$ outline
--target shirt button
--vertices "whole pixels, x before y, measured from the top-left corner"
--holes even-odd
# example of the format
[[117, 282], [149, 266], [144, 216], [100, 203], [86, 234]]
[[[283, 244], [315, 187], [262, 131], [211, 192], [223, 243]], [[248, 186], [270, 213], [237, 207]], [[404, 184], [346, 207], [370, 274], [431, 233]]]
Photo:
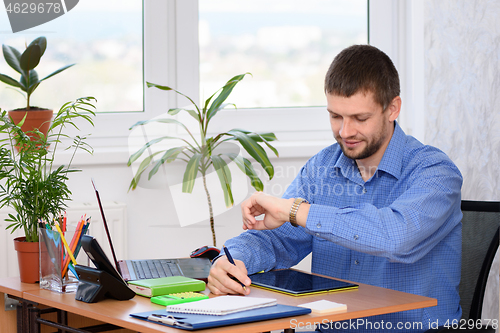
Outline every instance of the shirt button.
[[365, 194], [367, 193], [367, 190], [364, 186], [362, 191], [364, 195]]
[[359, 236], [358, 235], [354, 235], [354, 240], [358, 240], [359, 238]]
[[354, 264], [355, 262], [355, 265], [359, 265], [359, 260], [355, 260]]
[[321, 223], [318, 223], [317, 226], [317, 228], [321, 228]]
[[314, 234], [319, 237], [321, 235], [318, 233]]

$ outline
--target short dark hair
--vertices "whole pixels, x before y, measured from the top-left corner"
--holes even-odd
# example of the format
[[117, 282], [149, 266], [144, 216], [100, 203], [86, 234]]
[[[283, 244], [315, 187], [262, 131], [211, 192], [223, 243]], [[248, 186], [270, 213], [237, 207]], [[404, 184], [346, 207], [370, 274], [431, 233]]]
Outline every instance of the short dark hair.
[[325, 78], [325, 92], [330, 94], [349, 97], [359, 92], [372, 92], [376, 102], [382, 106], [384, 111], [393, 99], [400, 94], [400, 85], [398, 73], [391, 59], [383, 52], [377, 48], [369, 45], [353, 45], [340, 52], [335, 58], [329, 68]]

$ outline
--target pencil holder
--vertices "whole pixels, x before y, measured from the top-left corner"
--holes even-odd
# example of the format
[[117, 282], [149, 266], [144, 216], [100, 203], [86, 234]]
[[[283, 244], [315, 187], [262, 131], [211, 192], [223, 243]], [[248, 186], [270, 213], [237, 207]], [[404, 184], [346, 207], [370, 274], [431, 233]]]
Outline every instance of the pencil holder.
[[79, 251], [81, 235], [87, 231], [83, 229], [70, 228], [61, 234], [58, 230], [40, 227], [39, 232], [40, 260], [40, 288], [60, 292], [60, 293], [75, 292], [78, 286], [78, 279], [67, 248], [64, 243], [63, 237], [72, 253], [73, 257], [76, 259]]

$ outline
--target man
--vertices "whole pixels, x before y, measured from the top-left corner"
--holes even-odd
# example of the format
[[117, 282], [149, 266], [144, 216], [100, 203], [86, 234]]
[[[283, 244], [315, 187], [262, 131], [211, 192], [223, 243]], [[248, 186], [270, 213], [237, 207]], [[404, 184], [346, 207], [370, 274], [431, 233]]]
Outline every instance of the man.
[[[229, 273], [248, 287], [251, 281], [248, 275], [259, 271], [292, 267], [312, 251], [312, 272], [421, 295], [438, 298], [438, 306], [368, 318], [371, 323], [391, 322], [392, 331], [422, 331], [461, 317], [458, 291], [461, 255], [461, 224], [460, 195], [462, 180], [459, 170], [443, 152], [433, 147], [424, 145], [402, 131], [396, 121], [401, 109], [401, 103], [398, 73], [388, 56], [376, 48], [368, 45], [355, 45], [344, 50], [335, 58], [328, 71], [325, 82], [327, 105], [332, 130], [337, 143], [323, 150], [309, 160], [280, 199], [261, 193], [255, 193], [242, 204], [243, 228], [249, 230], [225, 243], [237, 263], [232, 266], [223, 255], [214, 262], [207, 284], [213, 294], [237, 293], [247, 294], [251, 291], [228, 277]], [[369, 331], [370, 327], [356, 327], [356, 331]], [[264, 213], [262, 221], [254, 218]], [[333, 326], [322, 327], [326, 331]]]

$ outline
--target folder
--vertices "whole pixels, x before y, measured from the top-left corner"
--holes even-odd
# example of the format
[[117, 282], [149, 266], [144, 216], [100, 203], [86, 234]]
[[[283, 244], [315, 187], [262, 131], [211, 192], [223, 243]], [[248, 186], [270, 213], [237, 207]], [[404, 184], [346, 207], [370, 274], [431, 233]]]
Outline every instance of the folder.
[[231, 325], [245, 323], [267, 320], [286, 317], [298, 316], [310, 313], [312, 309], [279, 304], [277, 305], [220, 316], [201, 314], [191, 314], [168, 312], [165, 310], [158, 310], [139, 313], [129, 314], [133, 317], [171, 327], [187, 330], [194, 330]]

